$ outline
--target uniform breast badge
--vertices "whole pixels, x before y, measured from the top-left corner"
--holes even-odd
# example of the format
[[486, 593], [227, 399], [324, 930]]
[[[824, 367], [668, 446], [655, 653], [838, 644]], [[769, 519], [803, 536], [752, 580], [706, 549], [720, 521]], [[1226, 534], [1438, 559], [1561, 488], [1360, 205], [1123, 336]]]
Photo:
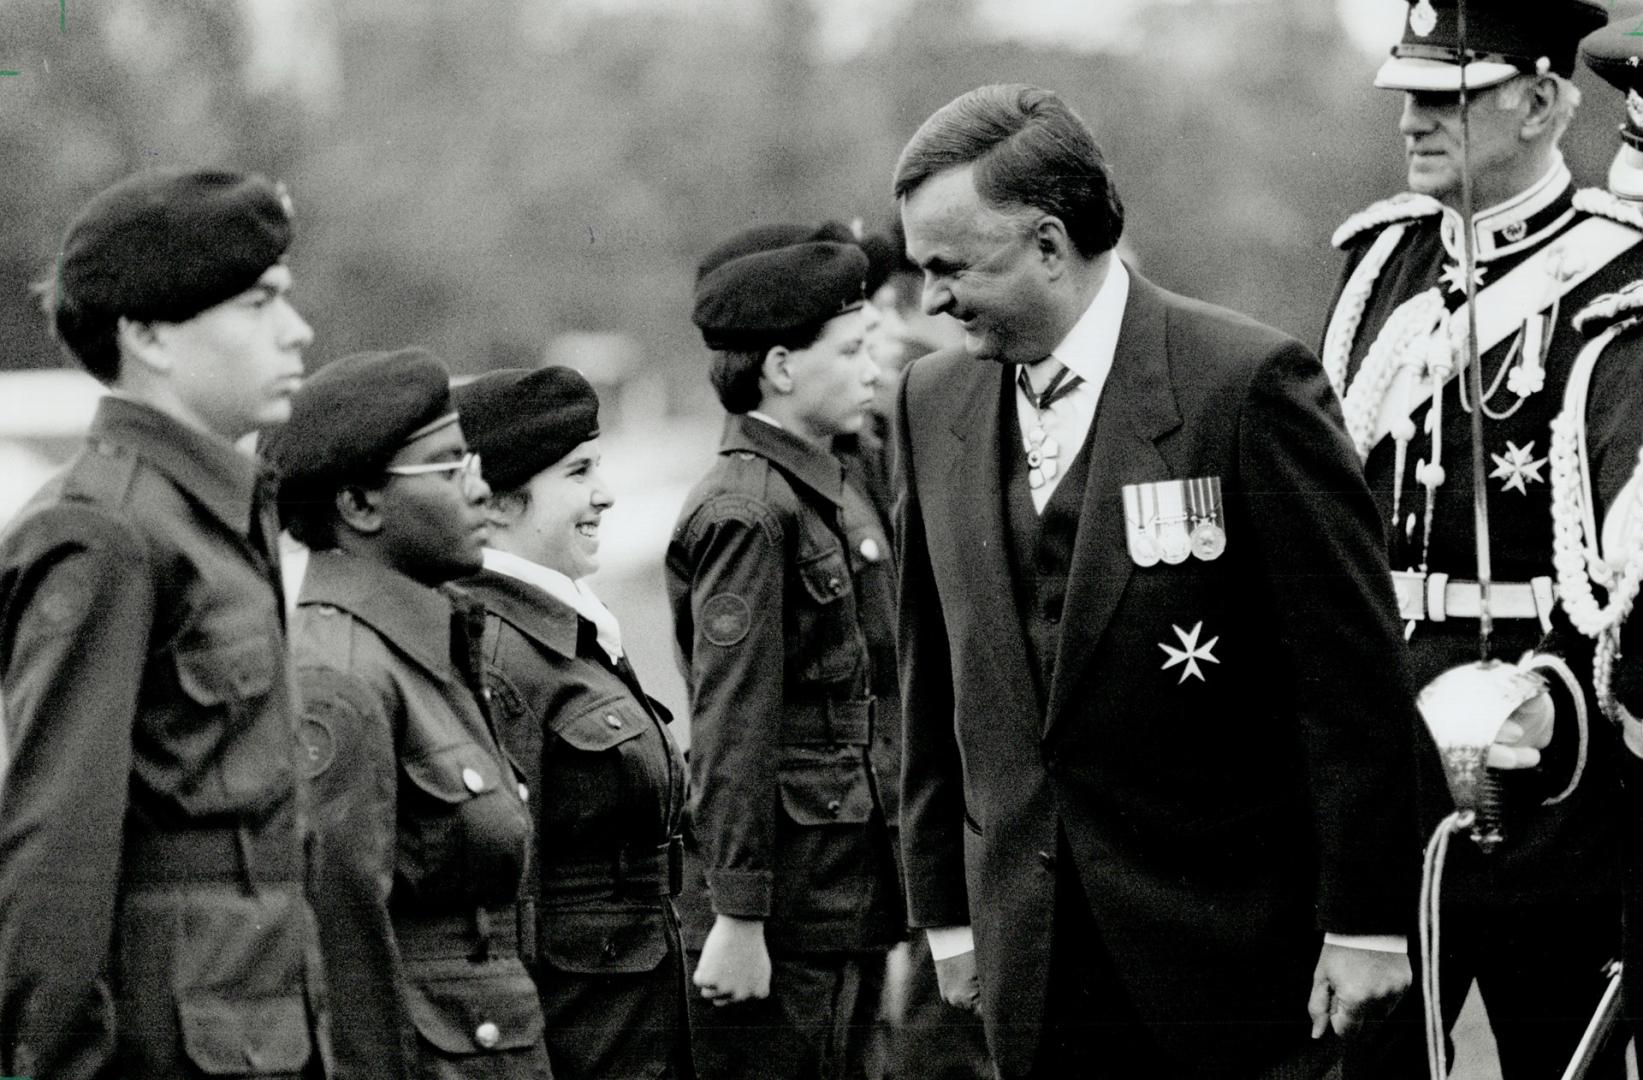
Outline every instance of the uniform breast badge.
[[1200, 644], [1198, 640], [1203, 629], [1203, 623], [1200, 619], [1189, 632], [1173, 624], [1171, 628], [1179, 640], [1181, 649], [1161, 642], [1158, 647], [1164, 651], [1168, 657], [1160, 670], [1168, 670], [1179, 665], [1183, 666], [1177, 685], [1184, 683], [1188, 677], [1194, 677], [1203, 682], [1207, 682], [1199, 662], [1219, 664], [1219, 660], [1213, 655], [1212, 650], [1219, 640], [1218, 636]]
[[1438, 16], [1435, 8], [1430, 0], [1420, 0], [1411, 10], [1409, 18], [1410, 26], [1419, 37], [1427, 37], [1435, 30], [1438, 20]]
[[1127, 485], [1123, 489], [1125, 509], [1127, 545], [1133, 563], [1144, 568], [1163, 562], [1170, 565], [1179, 565], [1191, 557], [1207, 562], [1220, 558], [1227, 544], [1220, 480], [1217, 476], [1196, 478]]

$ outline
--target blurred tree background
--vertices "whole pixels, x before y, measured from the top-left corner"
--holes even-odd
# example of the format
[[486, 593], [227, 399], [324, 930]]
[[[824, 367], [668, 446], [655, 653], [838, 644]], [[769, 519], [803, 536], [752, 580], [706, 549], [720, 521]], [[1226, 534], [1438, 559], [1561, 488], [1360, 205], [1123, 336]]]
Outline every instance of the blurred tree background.
[[[987, 81], [1026, 81], [1057, 89], [1096, 128], [1128, 204], [1131, 254], [1161, 284], [1244, 310], [1315, 343], [1338, 266], [1327, 237], [1345, 215], [1402, 185], [1397, 96], [1368, 83], [1406, 8], [1394, 0], [461, 0], [0, 0], [0, 66], [20, 73], [0, 80], [0, 368], [61, 366], [26, 285], [48, 273], [59, 235], [76, 205], [116, 177], [145, 165], [222, 163], [286, 179], [299, 208], [298, 301], [317, 329], [312, 364], [364, 347], [425, 343], [461, 372], [542, 360], [561, 342], [621, 342], [616, 352], [661, 377], [674, 410], [708, 404], [700, 346], [688, 321], [694, 258], [735, 226], [770, 219], [863, 218], [871, 229], [890, 221], [889, 179], [898, 149], [928, 112], [964, 90]], [[1577, 175], [1600, 182], [1623, 106], [1615, 93], [1583, 72], [1588, 101], [1567, 144]]]

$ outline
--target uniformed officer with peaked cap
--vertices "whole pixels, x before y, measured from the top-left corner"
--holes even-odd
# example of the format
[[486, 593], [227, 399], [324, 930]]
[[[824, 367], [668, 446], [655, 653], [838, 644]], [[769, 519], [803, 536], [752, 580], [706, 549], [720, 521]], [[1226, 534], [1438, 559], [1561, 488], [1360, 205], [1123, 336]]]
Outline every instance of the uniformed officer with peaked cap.
[[872, 661], [862, 629], [862, 599], [852, 565], [869, 538], [881, 560], [888, 547], [864, 498], [846, 484], [840, 464], [826, 449], [834, 436], [860, 429], [877, 373], [864, 347], [866, 257], [854, 243], [796, 224], [744, 230], [723, 243], [701, 261], [693, 319], [714, 354], [710, 378], [731, 418], [715, 464], [688, 496], [668, 549], [665, 570], [677, 644], [690, 694], [692, 742], [685, 937], [694, 961], [691, 1013], [695, 1060], [703, 1078], [770, 1076], [858, 1076], [880, 998], [885, 950], [903, 934], [899, 888], [873, 755]]
[[499, 733], [530, 787], [536, 839], [526, 891], [535, 943], [527, 952], [544, 1010], [549, 1055], [558, 1080], [635, 1076], [682, 1080], [692, 1075], [685, 1007], [684, 955], [672, 899], [680, 891], [681, 821], [686, 791], [685, 762], [669, 730], [670, 713], [646, 694], [623, 648], [620, 624], [583, 579], [597, 571], [603, 512], [614, 503], [601, 470], [598, 399], [587, 379], [569, 367], [491, 371], [456, 390], [465, 433], [492, 490], [485, 570], [462, 585], [487, 607], [483, 662]]
[[[1401, 40], [1376, 76], [1376, 86], [1406, 91], [1401, 119], [1410, 190], [1353, 215], [1333, 237], [1348, 256], [1321, 353], [1381, 512], [1417, 680], [1423, 686], [1446, 670], [1478, 660], [1480, 593], [1474, 501], [1485, 494], [1489, 511], [1491, 650], [1505, 674], [1543, 639], [1555, 620], [1555, 576], [1550, 547], [1550, 429], [1583, 339], [1571, 315], [1643, 272], [1643, 229], [1605, 193], [1577, 189], [1558, 145], [1581, 97], [1571, 80], [1581, 37], [1604, 24], [1607, 7], [1592, 0], [1468, 2], [1466, 66], [1481, 402], [1468, 389], [1460, 32], [1457, 0], [1412, 0]], [[1560, 1075], [1604, 985], [1600, 970], [1617, 946], [1616, 837], [1608, 822], [1616, 792], [1615, 755], [1603, 724], [1578, 738], [1576, 700], [1556, 679], [1507, 726], [1491, 757], [1503, 795], [1505, 840], [1489, 850], [1469, 840], [1454, 842], [1444, 874], [1437, 996], [1448, 1027], [1475, 981], [1486, 1005], [1507, 1077]], [[1434, 996], [1410, 994], [1389, 1031], [1394, 1059], [1368, 1062], [1365, 1076], [1425, 1075], [1421, 1013]], [[1428, 831], [1453, 807], [1423, 727], [1423, 819]], [[1481, 410], [1486, 493], [1475, 491], [1470, 430], [1472, 409]], [[1593, 1075], [1623, 1075], [1613, 1059]]]
[[303, 702], [301, 736], [318, 803], [320, 871], [313, 891], [332, 994], [339, 1072], [344, 1077], [538, 1080], [550, 1076], [536, 991], [520, 957], [517, 900], [529, 852], [528, 793], [496, 737], [483, 686], [480, 656], [484, 611], [466, 597], [438, 586], [478, 570], [484, 541], [486, 486], [458, 422], [444, 366], [423, 351], [411, 349], [339, 358], [316, 374], [296, 397], [292, 418], [272, 439], [267, 455], [281, 473], [280, 512], [295, 536], [313, 550], [293, 624], [293, 650]]
[[[1635, 826], [1643, 812], [1643, 624], [1630, 615], [1643, 574], [1643, 288], [1639, 279], [1617, 292], [1602, 295], [1573, 316], [1573, 323], [1587, 338], [1570, 375], [1550, 445], [1553, 522], [1553, 561], [1558, 570], [1559, 604], [1569, 617], [1560, 634], [1574, 640], [1565, 650], [1574, 669], [1590, 679], [1594, 699], [1593, 722], [1618, 727], [1625, 750], [1618, 753], [1624, 798], [1612, 828], [1621, 835], [1621, 883], [1623, 907], [1624, 1012], [1634, 1033], [1643, 1028], [1643, 850]], [[1634, 214], [1643, 224], [1643, 35], [1636, 34], [1638, 18], [1634, 13], [1589, 36], [1580, 47], [1585, 64], [1624, 95], [1624, 118], [1605, 193], [1582, 193], [1591, 199], [1607, 193], [1613, 212]]]
[[79, 363], [108, 386], [80, 455], [32, 499], [0, 538], [0, 670], [11, 769], [0, 798], [0, 1074], [61, 1079], [201, 1076], [314, 1077], [326, 1075], [329, 1053], [316, 932], [305, 896], [307, 807], [298, 767], [272, 496], [258, 463], [234, 449], [237, 439], [287, 417], [312, 331], [288, 302], [291, 207], [281, 188], [261, 177], [218, 171], [153, 171], [131, 176], [101, 193], [80, 212], [64, 238], [49, 296], [54, 332]]

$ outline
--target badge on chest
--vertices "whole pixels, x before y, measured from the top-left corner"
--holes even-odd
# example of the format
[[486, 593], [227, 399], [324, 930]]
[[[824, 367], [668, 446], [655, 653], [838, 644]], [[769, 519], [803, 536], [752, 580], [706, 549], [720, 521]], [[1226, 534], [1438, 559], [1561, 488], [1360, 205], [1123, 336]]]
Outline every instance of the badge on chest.
[[1128, 549], [1134, 564], [1149, 568], [1161, 562], [1176, 566], [1191, 557], [1210, 562], [1223, 554], [1227, 543], [1220, 477], [1199, 477], [1126, 485], [1123, 489]]

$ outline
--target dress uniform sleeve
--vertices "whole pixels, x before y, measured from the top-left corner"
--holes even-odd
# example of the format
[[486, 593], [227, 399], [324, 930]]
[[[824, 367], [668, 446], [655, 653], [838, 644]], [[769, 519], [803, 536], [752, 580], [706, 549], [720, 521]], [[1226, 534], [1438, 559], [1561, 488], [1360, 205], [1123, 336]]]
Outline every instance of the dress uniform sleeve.
[[941, 606], [931, 571], [916, 488], [907, 401], [909, 379], [904, 377], [898, 389], [895, 431], [895, 531], [899, 576], [897, 651], [903, 722], [901, 841], [911, 927], [966, 926], [969, 922], [962, 833], [965, 811], [960, 757], [956, 739], [951, 665]]
[[395, 865], [397, 769], [394, 732], [386, 708], [363, 682], [350, 675], [325, 668], [303, 668], [297, 673], [302, 704], [301, 735], [309, 759], [317, 847], [315, 879], [311, 894], [325, 960], [328, 990], [338, 1004], [333, 1010], [333, 1040], [341, 1079], [408, 1076], [415, 1053], [413, 1028], [403, 1006], [405, 981], [388, 909]]
[[1317, 910], [1321, 929], [1339, 934], [1403, 933], [1414, 901], [1419, 848], [1413, 808], [1413, 733], [1416, 722], [1413, 681], [1399, 625], [1379, 517], [1339, 418], [1338, 405], [1319, 364], [1302, 346], [1280, 347], [1263, 362], [1249, 389], [1239, 429], [1239, 484], [1276, 625], [1282, 666], [1295, 674], [1291, 692], [1320, 854]]
[[785, 549], [783, 535], [767, 510], [738, 501], [736, 508], [711, 504], [703, 508], [693, 529], [689, 600], [693, 631], [690, 652], [692, 824], [703, 851], [714, 913], [761, 920], [771, 913], [785, 665], [784, 610]]
[[89, 509], [64, 507], [46, 511], [21, 527], [0, 552], [0, 664], [11, 765], [0, 805], [0, 1074], [71, 1079], [106, 1075], [114, 1047], [114, 1017], [108, 974], [132, 756], [133, 730], [155, 608], [154, 576], [140, 538]]

